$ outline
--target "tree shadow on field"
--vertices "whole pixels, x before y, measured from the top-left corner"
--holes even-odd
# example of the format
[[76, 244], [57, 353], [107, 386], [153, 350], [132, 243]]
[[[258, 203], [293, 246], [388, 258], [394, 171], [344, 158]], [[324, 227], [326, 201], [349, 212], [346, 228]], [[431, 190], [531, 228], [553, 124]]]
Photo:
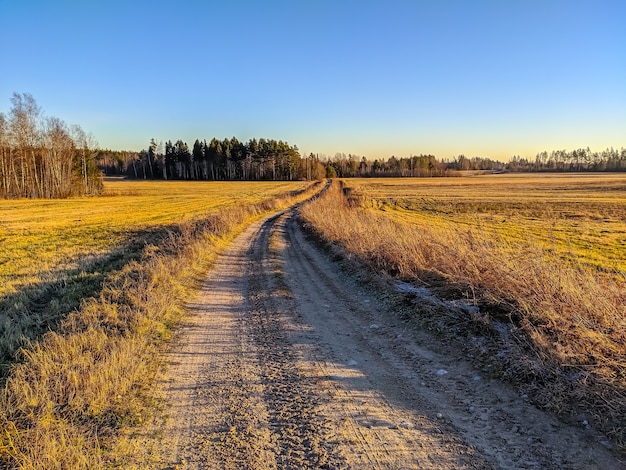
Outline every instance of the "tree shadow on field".
[[108, 275], [123, 268], [129, 262], [140, 259], [146, 247], [152, 245], [160, 245], [167, 239], [180, 234], [181, 230], [180, 226], [166, 226], [153, 229], [129, 233], [125, 241], [103, 256], [95, 257], [92, 261], [82, 262], [80, 267], [71, 269], [62, 269], [46, 272], [47, 280], [39, 283], [24, 286], [14, 293], [0, 298], [0, 383], [5, 380], [12, 364], [19, 360], [18, 355], [19, 349], [37, 340], [50, 331], [58, 331], [67, 315], [79, 308], [83, 300], [97, 295], [102, 291], [103, 283]]

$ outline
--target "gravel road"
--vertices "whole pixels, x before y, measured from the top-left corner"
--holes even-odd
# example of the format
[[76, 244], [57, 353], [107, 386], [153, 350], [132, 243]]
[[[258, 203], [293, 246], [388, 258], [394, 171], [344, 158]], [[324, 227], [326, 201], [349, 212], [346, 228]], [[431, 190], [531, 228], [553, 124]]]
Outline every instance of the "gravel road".
[[401, 318], [379, 289], [354, 278], [315, 246], [300, 228], [295, 208], [258, 222], [238, 237], [209, 274], [170, 350], [166, 374], [157, 387], [167, 406], [165, 416], [147, 425], [139, 444], [145, 449], [145, 460], [136, 464], [139, 468], [172, 469], [566, 469], [618, 469], [626, 467], [600, 443], [602, 438], [580, 426], [568, 426], [533, 406], [511, 388], [482, 374], [465, 361], [462, 351], [449, 347]]

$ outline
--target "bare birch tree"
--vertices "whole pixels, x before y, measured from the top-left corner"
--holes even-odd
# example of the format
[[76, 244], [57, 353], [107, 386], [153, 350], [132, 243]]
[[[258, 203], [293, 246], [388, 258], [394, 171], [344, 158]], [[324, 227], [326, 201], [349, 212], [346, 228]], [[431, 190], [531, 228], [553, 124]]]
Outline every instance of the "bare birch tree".
[[85, 194], [98, 194], [102, 189], [102, 180], [95, 162], [95, 152], [97, 145], [91, 135], [87, 135], [79, 126], [68, 127], [63, 121], [57, 118], [43, 118], [41, 109], [31, 95], [14, 93], [11, 99], [12, 107], [7, 116], [0, 114], [0, 197], [36, 197], [54, 198]]

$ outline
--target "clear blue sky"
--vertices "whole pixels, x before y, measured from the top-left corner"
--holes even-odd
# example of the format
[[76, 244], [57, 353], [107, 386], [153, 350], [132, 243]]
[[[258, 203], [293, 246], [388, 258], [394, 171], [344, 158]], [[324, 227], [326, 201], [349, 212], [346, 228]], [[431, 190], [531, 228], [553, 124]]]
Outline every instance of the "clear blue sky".
[[117, 1], [0, 0], [0, 111], [9, 111], [12, 92], [31, 93], [47, 114], [84, 127], [105, 149], [146, 149], [150, 139], [169, 140], [236, 136], [241, 140], [257, 137], [283, 139], [309, 153], [354, 153], [372, 158], [430, 153], [446, 159], [461, 154], [507, 160], [515, 154], [532, 157], [540, 150], [590, 148], [594, 150], [626, 146], [626, 0], [533, 0], [331, 1], [321, 0], [259, 1]]

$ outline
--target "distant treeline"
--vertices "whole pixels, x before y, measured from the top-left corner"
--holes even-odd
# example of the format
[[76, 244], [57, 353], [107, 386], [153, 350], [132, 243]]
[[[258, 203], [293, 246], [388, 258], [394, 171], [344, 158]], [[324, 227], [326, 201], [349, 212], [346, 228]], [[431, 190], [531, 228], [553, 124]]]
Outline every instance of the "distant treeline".
[[336, 154], [334, 158], [327, 160], [327, 176], [332, 177], [416, 177], [448, 176], [448, 164], [440, 161], [433, 155], [424, 155], [414, 156], [407, 158], [399, 158], [392, 156], [387, 159], [379, 159], [369, 160], [365, 157], [360, 157], [350, 154]]
[[196, 139], [191, 149], [181, 140], [158, 143], [152, 138], [148, 149], [137, 152], [122, 152], [103, 150], [97, 154], [99, 164], [106, 175], [123, 175], [131, 178], [177, 180], [281, 180], [320, 179], [325, 177], [326, 171], [325, 165], [316, 157], [302, 158], [297, 147], [281, 140], [254, 138], [245, 143], [239, 141], [236, 137], [221, 139], [213, 138], [209, 141]]
[[100, 171], [96, 164], [93, 139], [89, 136], [77, 125], [69, 126], [59, 118], [43, 116], [41, 109], [31, 95], [14, 93], [11, 99], [12, 106], [7, 115], [0, 113], [0, 198], [63, 198], [71, 196], [99, 194], [102, 190], [102, 180]]
[[210, 180], [276, 180], [317, 179], [328, 177], [438, 177], [459, 175], [466, 171], [503, 172], [613, 172], [626, 171], [626, 149], [616, 150], [612, 148], [599, 152], [592, 152], [589, 148], [570, 151], [560, 150], [538, 153], [534, 160], [516, 156], [506, 163], [488, 158], [459, 155], [451, 160], [439, 159], [432, 154], [372, 160], [359, 155], [338, 153], [333, 157], [311, 154], [305, 157], [300, 155], [298, 148], [281, 141], [269, 139], [251, 139], [245, 144], [234, 137], [229, 139], [196, 140], [191, 150], [183, 140], [162, 144], [152, 140], [148, 149], [137, 152], [100, 150], [96, 157], [100, 166], [107, 175], [117, 175], [143, 179]]
[[507, 168], [511, 171], [546, 172], [621, 172], [626, 171], [626, 149], [622, 147], [619, 150], [610, 148], [600, 152], [592, 152], [589, 148], [570, 151], [562, 150], [551, 151], [550, 153], [544, 151], [537, 154], [534, 160], [530, 160], [516, 156], [512, 158], [511, 162], [507, 164]]
[[349, 177], [415, 177], [456, 176], [466, 171], [505, 172], [617, 172], [626, 171], [626, 148], [616, 150], [612, 148], [599, 152], [593, 152], [588, 148], [570, 151], [560, 150], [550, 152], [542, 151], [532, 160], [516, 156], [506, 163], [482, 157], [469, 158], [462, 154], [450, 160], [440, 160], [433, 155], [420, 155], [400, 158], [393, 156], [387, 159], [376, 159], [372, 160], [354, 155], [336, 154], [334, 158], [325, 160], [328, 176]]
[[41, 109], [31, 95], [14, 93], [11, 99], [12, 106], [7, 115], [0, 113], [0, 198], [61, 198], [80, 195], [97, 195], [103, 191], [102, 174], [122, 176], [139, 179], [190, 180], [313, 180], [328, 177], [428, 177], [455, 176], [464, 171], [505, 172], [617, 172], [626, 171], [626, 149], [608, 149], [595, 153], [589, 149], [542, 151], [533, 160], [516, 156], [506, 163], [487, 158], [459, 155], [451, 160], [439, 159], [433, 155], [423, 155], [369, 159], [364, 156], [339, 153], [332, 157], [317, 154], [301, 155], [297, 146], [278, 140], [262, 138], [241, 142], [236, 137], [220, 139], [196, 140], [191, 148], [183, 140], [160, 142], [152, 139], [146, 151], [115, 151], [97, 148], [93, 138], [76, 125], [70, 126], [57, 117], [44, 117]]

